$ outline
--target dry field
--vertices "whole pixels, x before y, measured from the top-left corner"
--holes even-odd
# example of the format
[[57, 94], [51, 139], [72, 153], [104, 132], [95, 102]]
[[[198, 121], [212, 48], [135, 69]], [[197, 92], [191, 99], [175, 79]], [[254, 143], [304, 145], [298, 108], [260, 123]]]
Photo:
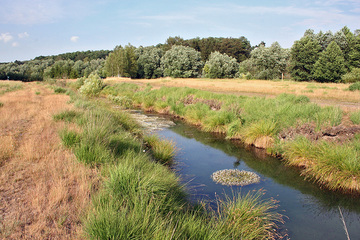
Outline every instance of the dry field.
[[339, 105], [345, 110], [353, 110], [360, 109], [360, 93], [357, 91], [353, 92], [345, 90], [349, 87], [349, 84], [333, 83], [300, 82], [290, 81], [277, 81], [255, 80], [229, 79], [205, 79], [201, 78], [195, 79], [174, 79], [170, 78], [150, 79], [139, 79], [117, 78], [107, 78], [105, 82], [130, 82], [143, 85], [149, 83], [156, 88], [163, 86], [176, 87], [187, 87], [210, 91], [214, 92], [234, 94], [238, 95], [261, 96], [273, 97], [282, 93], [301, 95], [306, 95], [313, 101], [321, 105]]
[[53, 122], [52, 115], [62, 110], [72, 108], [67, 103], [69, 97], [65, 95], [54, 94], [54, 91], [42, 85], [31, 83], [24, 83], [24, 89], [0, 95], [0, 102], [4, 103], [0, 110], [0, 235], [0, 239], [81, 239], [81, 216], [90, 201], [91, 186], [97, 182], [96, 173], [75, 161], [73, 154], [62, 146], [57, 131], [63, 127], [63, 123]]

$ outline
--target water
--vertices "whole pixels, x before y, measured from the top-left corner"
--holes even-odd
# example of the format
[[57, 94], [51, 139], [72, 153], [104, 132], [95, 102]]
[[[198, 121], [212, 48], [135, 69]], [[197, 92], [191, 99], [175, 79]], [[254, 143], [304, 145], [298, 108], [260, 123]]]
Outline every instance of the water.
[[[345, 196], [321, 189], [316, 185], [303, 180], [298, 171], [294, 168], [284, 166], [279, 160], [268, 156], [262, 151], [254, 149], [247, 149], [215, 135], [202, 132], [192, 126], [187, 125], [178, 121], [177, 124], [166, 129], [159, 130], [158, 134], [163, 137], [174, 141], [179, 149], [176, 159], [175, 169], [181, 176], [182, 181], [187, 184], [191, 200], [196, 201], [203, 200], [212, 202], [217, 196], [221, 196], [225, 193], [231, 196], [236, 192], [246, 193], [252, 190], [262, 189], [266, 191], [265, 198], [273, 198], [279, 201], [277, 211], [286, 216], [282, 231], [288, 235], [285, 239], [347, 239], [340, 216], [339, 206], [344, 216], [349, 234], [351, 239], [360, 239], [360, 198]], [[224, 169], [235, 169], [253, 171], [260, 175], [261, 183], [240, 187], [229, 187], [214, 183], [210, 177], [213, 172]]]

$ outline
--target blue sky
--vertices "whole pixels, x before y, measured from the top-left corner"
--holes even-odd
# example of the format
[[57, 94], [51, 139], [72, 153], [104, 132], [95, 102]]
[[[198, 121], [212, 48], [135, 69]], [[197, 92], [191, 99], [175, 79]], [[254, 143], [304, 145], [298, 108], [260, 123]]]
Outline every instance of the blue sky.
[[53, 55], [67, 52], [106, 49], [111, 50], [117, 45], [125, 45], [129, 43], [137, 47], [141, 45], [146, 46], [164, 43], [169, 36], [179, 36], [185, 39], [200, 37], [236, 37], [245, 36], [254, 46], [263, 40], [268, 46], [277, 40], [282, 47], [290, 48], [295, 40], [300, 39], [306, 29], [314, 29], [316, 33], [321, 30], [335, 32], [346, 25], [353, 31], [360, 28], [360, 0], [331, 0], [327, 1], [307, 0], [272, 1], [266, 0], [239, 1], [231, 0], [223, 0], [219, 1], [211, 0], [154, 0], [150, 1], [140, 0], [125, 1], [103, 0], [0, 0], [0, 62], [6, 62], [18, 60], [29, 60], [41, 55]]

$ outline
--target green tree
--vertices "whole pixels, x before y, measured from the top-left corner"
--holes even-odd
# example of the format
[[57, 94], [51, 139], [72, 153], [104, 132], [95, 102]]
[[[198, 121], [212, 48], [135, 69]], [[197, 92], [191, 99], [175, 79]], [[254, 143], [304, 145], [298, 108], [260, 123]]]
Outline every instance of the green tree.
[[167, 51], [161, 59], [161, 65], [163, 69], [164, 76], [176, 77], [183, 78], [190, 78], [199, 77], [201, 71], [203, 66], [203, 62], [201, 61], [201, 57], [199, 52], [194, 49], [190, 47], [180, 46], [174, 45], [171, 49]]
[[205, 66], [203, 70], [204, 76], [210, 78], [234, 78], [237, 73], [239, 68], [239, 64], [237, 62], [235, 58], [231, 57], [226, 54], [222, 54], [217, 51], [210, 54], [209, 60], [205, 63]]
[[340, 81], [342, 76], [345, 72], [345, 62], [344, 58], [343, 53], [340, 48], [335, 41], [332, 41], [326, 49], [326, 50], [321, 53], [319, 58], [317, 62], [315, 63], [314, 68], [314, 75], [313, 75], [315, 80], [321, 82], [336, 82]]
[[154, 78], [158, 78], [162, 76], [161, 62], [161, 58], [163, 55], [163, 51], [162, 49], [157, 47], [151, 46], [152, 47], [139, 48], [138, 51], [138, 58], [137, 62], [138, 66], [138, 77], [141, 78], [145, 78], [149, 79]]
[[321, 46], [317, 40], [313, 40], [310, 36], [305, 36], [299, 40], [294, 43], [290, 51], [290, 63], [289, 67], [291, 75], [295, 80], [300, 81], [308, 81], [313, 80], [314, 66], [319, 57], [319, 54], [321, 50]]
[[286, 70], [287, 65], [289, 58], [289, 50], [281, 48], [280, 44], [278, 42], [274, 42], [270, 47], [266, 47], [262, 44], [251, 52], [251, 57], [245, 61], [240, 64], [241, 68], [240, 73], [246, 74], [248, 71], [254, 78], [261, 79], [281, 79]]
[[122, 55], [121, 62], [121, 66], [124, 78], [125, 77], [136, 78], [137, 74], [138, 67], [137, 64], [137, 58], [135, 52], [136, 48], [130, 44], [129, 44], [125, 46], [124, 50], [124, 54]]

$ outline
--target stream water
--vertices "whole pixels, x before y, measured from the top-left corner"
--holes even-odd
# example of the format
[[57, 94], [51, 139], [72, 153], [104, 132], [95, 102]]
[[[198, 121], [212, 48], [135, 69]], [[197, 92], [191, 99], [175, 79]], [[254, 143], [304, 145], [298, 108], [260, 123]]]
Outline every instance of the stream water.
[[[273, 198], [279, 201], [277, 211], [285, 216], [285, 224], [281, 227], [281, 231], [285, 235], [285, 239], [299, 240], [326, 239], [347, 239], [347, 237], [341, 217], [342, 213], [351, 240], [360, 239], [360, 198], [348, 196], [322, 189], [317, 185], [303, 179], [297, 169], [286, 166], [278, 159], [268, 156], [262, 150], [254, 149], [247, 149], [241, 145], [212, 134], [203, 132], [192, 126], [179, 121], [173, 122], [168, 119], [153, 115], [145, 115], [136, 110], [133, 115], [144, 127], [164, 138], [174, 141], [178, 149], [173, 168], [181, 177], [182, 182], [187, 186], [191, 201], [205, 201], [215, 206], [216, 197], [222, 197], [226, 194], [231, 197], [238, 193], [245, 194], [250, 191], [263, 189], [265, 193], [264, 198]], [[257, 173], [261, 178], [260, 183], [241, 187], [231, 187], [217, 184], [210, 178], [213, 172], [225, 169], [235, 169], [251, 171]]]
[[[340, 213], [342, 213], [351, 239], [360, 239], [360, 199], [331, 192], [320, 188], [316, 185], [304, 180], [299, 174], [298, 170], [293, 168], [284, 166], [279, 160], [268, 156], [262, 151], [254, 149], [246, 149], [242, 146], [212, 134], [201, 132], [197, 128], [178, 121], [176, 124], [163, 129], [157, 130], [157, 134], [167, 139], [173, 140], [179, 149], [175, 160], [175, 169], [180, 175], [182, 180], [187, 186], [192, 201], [205, 201], [214, 202], [216, 195], [221, 197], [225, 194], [232, 196], [240, 191], [243, 195], [249, 191], [261, 189], [265, 190], [264, 198], [273, 198], [279, 201], [278, 211], [287, 217], [281, 231], [288, 235], [284, 239], [347, 239]], [[240, 187], [229, 187], [214, 183], [211, 178], [211, 173], [224, 169], [235, 169], [252, 171], [260, 175], [261, 183]]]

